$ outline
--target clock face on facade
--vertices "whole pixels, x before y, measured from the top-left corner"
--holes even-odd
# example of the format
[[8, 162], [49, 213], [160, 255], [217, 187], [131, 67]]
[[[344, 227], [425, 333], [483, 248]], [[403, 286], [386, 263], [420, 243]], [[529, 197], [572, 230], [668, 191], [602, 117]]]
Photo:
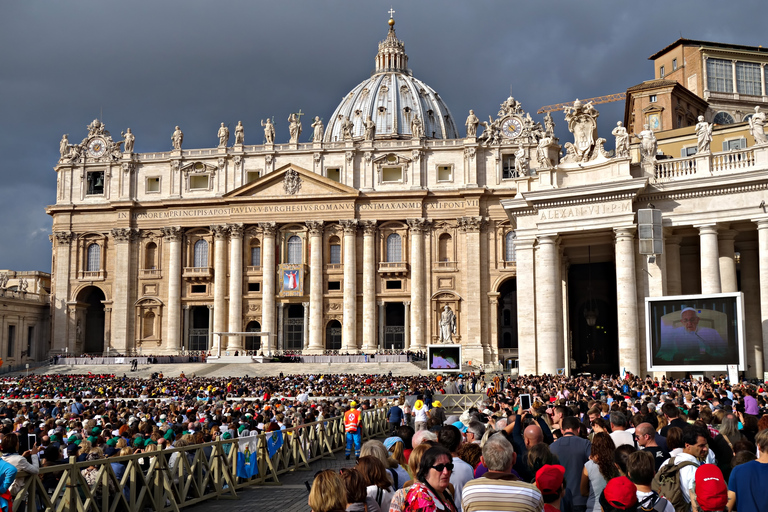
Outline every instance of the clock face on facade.
[[523, 126], [521, 121], [516, 117], [511, 117], [502, 122], [502, 133], [504, 137], [508, 138], [513, 139], [517, 137], [521, 134]]
[[91, 156], [98, 158], [104, 155], [106, 151], [106, 143], [104, 139], [98, 137], [91, 140], [88, 145], [88, 150]]

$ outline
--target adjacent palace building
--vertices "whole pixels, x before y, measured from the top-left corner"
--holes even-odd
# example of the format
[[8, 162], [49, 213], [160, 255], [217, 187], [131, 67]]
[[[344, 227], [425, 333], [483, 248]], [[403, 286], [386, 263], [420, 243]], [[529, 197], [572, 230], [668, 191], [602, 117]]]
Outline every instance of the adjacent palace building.
[[[634, 130], [639, 116], [659, 114], [659, 119], [696, 119], [704, 102], [692, 98], [700, 90], [715, 91], [699, 80], [693, 93], [675, 94], [667, 105], [632, 111], [630, 132], [598, 135], [595, 106], [577, 101], [564, 112], [573, 141], [557, 140], [550, 116], [535, 121], [513, 97], [504, 100], [495, 118], [481, 124], [473, 112], [457, 122], [437, 92], [413, 76], [391, 18], [386, 39], [379, 43], [373, 74], [347, 94], [326, 124], [291, 114], [289, 143], [274, 143], [274, 125], [219, 130], [219, 147], [204, 149], [183, 148], [183, 132], [177, 127], [170, 152], [134, 153], [131, 131], [116, 139], [96, 120], [80, 144], [63, 138], [57, 172], [57, 199], [47, 210], [53, 218], [52, 353], [175, 354], [192, 351], [236, 351], [371, 352], [385, 348], [420, 350], [439, 341], [462, 344], [465, 360], [474, 364], [519, 361], [521, 373], [554, 373], [558, 368], [645, 372], [644, 297], [739, 290], [745, 293], [748, 375], [763, 375], [768, 328], [768, 146], [758, 144], [744, 127], [744, 147], [662, 156], [650, 131]], [[652, 258], [640, 254], [636, 211], [651, 203], [663, 213], [663, 252]], [[757, 105], [767, 103], [763, 53], [728, 48], [711, 50], [722, 60], [736, 50], [757, 63], [759, 88], [736, 98]], [[686, 45], [672, 68], [693, 60], [694, 46]], [[708, 74], [718, 88], [727, 74], [720, 67]], [[615, 136], [622, 150], [607, 153], [602, 144]], [[266, 336], [217, 336], [229, 332], [260, 332]]]

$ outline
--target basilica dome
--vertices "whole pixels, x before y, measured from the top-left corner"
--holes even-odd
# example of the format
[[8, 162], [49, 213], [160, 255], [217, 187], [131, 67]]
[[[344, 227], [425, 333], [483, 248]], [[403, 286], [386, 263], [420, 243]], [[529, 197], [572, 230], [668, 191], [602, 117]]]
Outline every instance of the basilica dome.
[[365, 124], [369, 116], [375, 125], [375, 139], [413, 138], [412, 124], [418, 116], [424, 138], [451, 139], [459, 138], [458, 130], [448, 107], [436, 91], [423, 82], [412, 76], [403, 42], [396, 38], [394, 26], [394, 19], [390, 18], [387, 38], [379, 43], [373, 74], [345, 95], [328, 122], [324, 138], [325, 142], [344, 141], [344, 124], [350, 127], [353, 141], [363, 139], [366, 129]]

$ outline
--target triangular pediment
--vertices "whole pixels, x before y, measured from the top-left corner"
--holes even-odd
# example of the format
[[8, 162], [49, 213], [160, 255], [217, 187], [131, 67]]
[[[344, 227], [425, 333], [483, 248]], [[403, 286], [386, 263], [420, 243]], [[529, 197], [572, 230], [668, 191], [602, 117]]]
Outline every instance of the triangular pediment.
[[317, 174], [293, 164], [288, 164], [224, 195], [225, 198], [248, 197], [258, 197], [259, 199], [274, 198], [294, 199], [300, 197], [334, 196], [339, 197], [359, 196], [358, 190]]

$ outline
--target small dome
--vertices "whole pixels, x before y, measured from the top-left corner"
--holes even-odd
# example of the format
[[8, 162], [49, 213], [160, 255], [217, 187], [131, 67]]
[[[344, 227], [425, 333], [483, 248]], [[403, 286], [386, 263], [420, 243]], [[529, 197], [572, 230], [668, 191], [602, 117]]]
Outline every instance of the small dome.
[[339, 141], [343, 140], [342, 126], [347, 117], [353, 124], [352, 135], [353, 139], [361, 139], [365, 133], [365, 122], [370, 116], [376, 127], [376, 139], [412, 138], [411, 122], [417, 115], [422, 123], [424, 136], [428, 138], [445, 139], [454, 139], [459, 137], [455, 122], [447, 106], [433, 88], [412, 76], [411, 70], [407, 68], [408, 58], [405, 52], [403, 42], [397, 39], [394, 28], [394, 20], [390, 18], [387, 38], [379, 44], [375, 61], [376, 67], [370, 78], [362, 82], [344, 97], [328, 121], [324, 138], [326, 142]]

